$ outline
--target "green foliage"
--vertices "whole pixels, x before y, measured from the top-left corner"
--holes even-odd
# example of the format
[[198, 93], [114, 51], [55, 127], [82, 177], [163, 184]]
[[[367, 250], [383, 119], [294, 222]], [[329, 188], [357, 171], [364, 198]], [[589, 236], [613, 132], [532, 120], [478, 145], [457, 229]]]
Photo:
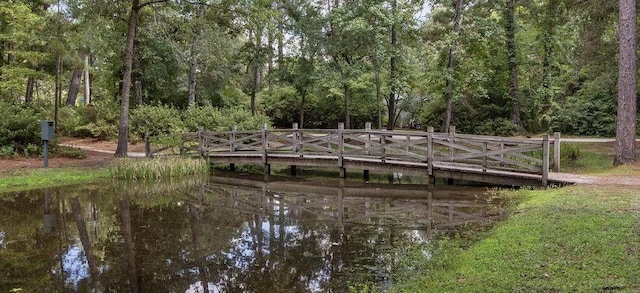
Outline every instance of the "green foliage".
[[119, 105], [112, 101], [108, 100], [101, 100], [95, 102], [88, 106], [79, 106], [77, 110], [80, 117], [81, 125], [75, 128], [75, 134], [81, 136], [86, 136], [104, 140], [114, 139], [117, 137], [119, 116]]
[[60, 134], [64, 136], [83, 136], [81, 131], [76, 130], [84, 123], [88, 123], [88, 121], [83, 121], [83, 118], [81, 114], [87, 106], [81, 106], [75, 107], [65, 106], [59, 108], [58, 117], [58, 123], [57, 128]]
[[14, 148], [13, 145], [8, 145], [4, 146], [0, 146], [0, 158], [5, 159], [11, 159], [15, 154]]
[[262, 102], [265, 113], [277, 127], [290, 128], [293, 122], [299, 122], [299, 116], [300, 98], [297, 94], [296, 90], [291, 86], [285, 86], [283, 87], [276, 87], [269, 91], [263, 93], [262, 98], [263, 98]]
[[40, 130], [40, 121], [45, 117], [37, 110], [32, 107], [12, 104], [0, 101], [0, 126], [0, 147], [6, 148], [11, 146], [15, 153], [23, 154], [28, 151], [29, 145], [39, 145], [41, 141]]
[[130, 126], [131, 134], [136, 136], [142, 139], [147, 131], [153, 136], [164, 135], [172, 133], [179, 133], [184, 131], [185, 127], [181, 119], [181, 115], [180, 111], [172, 107], [160, 105], [161, 106], [152, 106], [144, 105], [130, 111]]
[[561, 152], [560, 150], [561, 155], [561, 159], [571, 160], [572, 161], [576, 161], [579, 157], [580, 159], [580, 148], [578, 144], [572, 143], [563, 143], [561, 146]]
[[482, 121], [474, 129], [473, 133], [478, 134], [486, 135], [503, 136], [512, 136], [518, 133], [518, 126], [514, 124], [509, 120], [505, 118], [496, 118]]
[[180, 157], [165, 157], [167, 158], [144, 159], [119, 159], [113, 162], [109, 168], [112, 177], [120, 179], [137, 180], [150, 180], [199, 174], [207, 173], [209, 169], [207, 161], [200, 159], [192, 159]]
[[559, 131], [565, 134], [612, 137], [616, 132], [616, 99], [614, 94], [599, 93], [591, 97], [569, 97], [562, 107], [558, 107], [551, 119], [550, 126], [553, 131]]
[[223, 131], [230, 130], [236, 125], [240, 130], [253, 129], [261, 129], [263, 124], [270, 124], [269, 117], [263, 114], [257, 112], [255, 116], [252, 116], [250, 111], [242, 108], [217, 108], [209, 105], [190, 108], [183, 112], [183, 120], [187, 131], [197, 131], [199, 126], [205, 127], [203, 129], [214, 131]]
[[76, 159], [82, 159], [86, 158], [86, 153], [84, 150], [77, 148], [70, 147], [57, 145], [54, 145], [51, 149], [51, 155], [55, 157], [67, 158]]

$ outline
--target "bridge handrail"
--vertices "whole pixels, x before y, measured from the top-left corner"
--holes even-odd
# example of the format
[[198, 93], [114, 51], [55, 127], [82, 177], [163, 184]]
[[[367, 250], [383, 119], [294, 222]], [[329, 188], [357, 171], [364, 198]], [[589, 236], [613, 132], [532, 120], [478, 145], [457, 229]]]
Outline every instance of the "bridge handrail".
[[[543, 182], [547, 181], [551, 158], [555, 172], [559, 169], [559, 136], [557, 132], [552, 141], [547, 134], [541, 139], [515, 138], [455, 133], [455, 129], [448, 133], [433, 132], [432, 128], [428, 132], [375, 130], [368, 127], [363, 129], [299, 129], [295, 125], [289, 129], [271, 129], [251, 130], [209, 131], [200, 128], [197, 132], [185, 133], [180, 136], [179, 154], [204, 156], [261, 155], [265, 164], [270, 156], [288, 156], [301, 158], [313, 156], [331, 156], [337, 160], [338, 166], [342, 167], [345, 159], [367, 160], [383, 163], [387, 161], [407, 162], [407, 164], [424, 164], [431, 176], [434, 164], [453, 164], [470, 168], [481, 168], [483, 173], [491, 170], [539, 174]], [[148, 136], [145, 140], [147, 147], [147, 156], [155, 156], [169, 147], [161, 147], [151, 152]], [[552, 159], [550, 145], [554, 146]]]

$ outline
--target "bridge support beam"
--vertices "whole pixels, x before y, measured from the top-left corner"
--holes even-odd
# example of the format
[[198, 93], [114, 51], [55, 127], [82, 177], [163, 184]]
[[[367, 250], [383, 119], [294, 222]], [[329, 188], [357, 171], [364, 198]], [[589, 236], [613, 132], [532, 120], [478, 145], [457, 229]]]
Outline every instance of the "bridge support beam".
[[371, 181], [370, 180], [370, 171], [365, 169], [363, 172], [363, 177], [365, 182]]
[[271, 165], [269, 164], [264, 164], [264, 173], [268, 175], [269, 174], [270, 174], [271, 169]]
[[347, 173], [346, 168], [340, 167], [339, 172], [339, 177], [342, 178], [347, 178]]
[[235, 171], [236, 169], [235, 163], [230, 163], [229, 166], [230, 171]]
[[297, 166], [295, 165], [291, 165], [290, 168], [290, 175], [295, 177], [297, 173]]

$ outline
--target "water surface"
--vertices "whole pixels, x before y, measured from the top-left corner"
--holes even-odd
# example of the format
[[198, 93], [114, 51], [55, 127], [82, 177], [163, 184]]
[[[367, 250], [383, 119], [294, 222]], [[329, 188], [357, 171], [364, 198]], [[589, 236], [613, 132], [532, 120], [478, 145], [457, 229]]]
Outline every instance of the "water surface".
[[370, 284], [383, 289], [392, 284], [406, 266], [398, 262], [410, 247], [427, 247], [432, 237], [479, 226], [504, 216], [499, 204], [484, 188], [474, 189], [402, 184], [367, 184], [356, 182], [295, 180], [271, 177], [268, 181], [248, 175], [216, 176], [147, 183], [116, 181], [99, 184], [0, 194], [0, 293], [22, 288], [23, 292], [90, 292], [94, 288], [101, 292], [346, 292], [355, 286]]

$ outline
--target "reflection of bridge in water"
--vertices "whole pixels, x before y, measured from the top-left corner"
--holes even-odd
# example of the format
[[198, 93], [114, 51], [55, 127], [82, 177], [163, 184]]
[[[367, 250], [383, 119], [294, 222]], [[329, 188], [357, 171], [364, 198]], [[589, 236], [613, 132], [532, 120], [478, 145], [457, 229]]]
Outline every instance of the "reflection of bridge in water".
[[454, 231], [468, 225], [482, 225], [505, 216], [498, 203], [492, 202], [487, 192], [456, 187], [438, 190], [423, 186], [403, 185], [326, 186], [302, 184], [293, 182], [268, 182], [233, 178], [211, 177], [209, 183], [203, 188], [204, 192], [224, 197], [217, 204], [216, 208], [230, 209], [236, 212], [262, 217], [277, 217], [287, 225], [286, 221], [303, 221], [307, 219], [314, 221], [326, 221], [341, 227], [348, 225], [359, 225], [425, 231], [430, 238], [433, 230], [446, 231]]

